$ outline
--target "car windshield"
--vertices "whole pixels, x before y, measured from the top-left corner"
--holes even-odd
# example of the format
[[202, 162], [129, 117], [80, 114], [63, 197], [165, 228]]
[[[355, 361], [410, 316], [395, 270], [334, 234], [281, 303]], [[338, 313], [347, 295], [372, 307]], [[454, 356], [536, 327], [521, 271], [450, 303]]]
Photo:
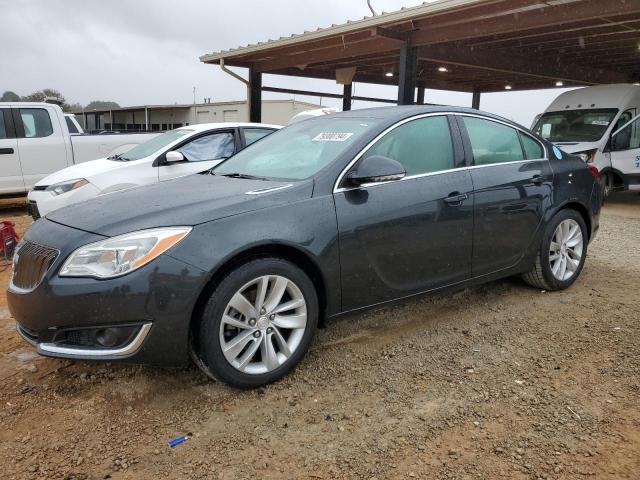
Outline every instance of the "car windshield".
[[377, 123], [374, 119], [364, 118], [325, 117], [295, 123], [264, 138], [233, 156], [212, 171], [217, 175], [231, 175], [274, 179], [299, 180], [310, 177], [334, 160]]
[[554, 142], [594, 142], [600, 140], [605, 133], [618, 111], [617, 109], [594, 109], [588, 110], [572, 110], [553, 112], [546, 112], [538, 119], [533, 129], [533, 131], [549, 141]]
[[187, 129], [177, 129], [175, 130], [169, 131], [155, 137], [148, 141], [138, 145], [123, 154], [118, 155], [110, 158], [123, 161], [129, 161], [138, 160], [149, 156], [162, 149], [173, 142], [193, 132], [193, 130]]

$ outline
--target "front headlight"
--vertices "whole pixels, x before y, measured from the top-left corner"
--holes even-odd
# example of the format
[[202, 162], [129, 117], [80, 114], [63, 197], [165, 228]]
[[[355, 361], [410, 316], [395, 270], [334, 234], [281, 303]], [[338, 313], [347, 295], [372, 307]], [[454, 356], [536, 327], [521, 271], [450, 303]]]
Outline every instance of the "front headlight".
[[51, 193], [55, 196], [74, 190], [83, 186], [89, 183], [86, 179], [81, 178], [58, 183], [49, 186], [44, 190]]
[[594, 149], [585, 151], [582, 152], [578, 152], [574, 154], [581, 158], [585, 163], [593, 163], [595, 158], [595, 155], [597, 151], [597, 149]]
[[191, 231], [191, 227], [167, 227], [129, 233], [84, 246], [74, 251], [65, 262], [60, 271], [59, 275], [69, 277], [92, 277], [101, 279], [117, 277], [136, 270], [154, 259], [179, 242]]

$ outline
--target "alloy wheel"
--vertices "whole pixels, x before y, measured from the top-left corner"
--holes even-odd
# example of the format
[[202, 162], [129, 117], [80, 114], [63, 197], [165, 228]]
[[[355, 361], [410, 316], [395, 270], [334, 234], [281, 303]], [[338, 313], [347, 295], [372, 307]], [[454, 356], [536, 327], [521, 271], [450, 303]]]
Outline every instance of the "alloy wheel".
[[301, 290], [293, 281], [278, 275], [265, 275], [248, 282], [232, 296], [224, 311], [219, 333], [220, 346], [227, 361], [239, 371], [250, 374], [263, 374], [274, 370], [284, 364], [293, 354], [302, 340], [307, 324], [307, 306]]
[[584, 244], [582, 231], [579, 224], [574, 219], [566, 219], [559, 223], [555, 230], [550, 243], [549, 252], [549, 261], [552, 273], [557, 280], [564, 281], [569, 280], [576, 272], [579, 266], [582, 257]]

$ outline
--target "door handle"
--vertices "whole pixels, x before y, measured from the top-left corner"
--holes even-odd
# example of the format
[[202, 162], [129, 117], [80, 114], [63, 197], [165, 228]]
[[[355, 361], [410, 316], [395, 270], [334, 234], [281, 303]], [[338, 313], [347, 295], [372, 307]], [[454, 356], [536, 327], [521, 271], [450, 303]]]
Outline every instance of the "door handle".
[[460, 205], [464, 200], [468, 199], [468, 194], [465, 193], [461, 194], [458, 192], [454, 192], [450, 194], [448, 194], [450, 195], [443, 199], [445, 203], [446, 203], [450, 205]]
[[544, 177], [541, 175], [537, 174], [533, 176], [531, 180], [533, 184], [540, 185], [543, 183], [544, 183]]
[[12, 148], [0, 148], [0, 155], [5, 154], [12, 154], [14, 153], [14, 149]]

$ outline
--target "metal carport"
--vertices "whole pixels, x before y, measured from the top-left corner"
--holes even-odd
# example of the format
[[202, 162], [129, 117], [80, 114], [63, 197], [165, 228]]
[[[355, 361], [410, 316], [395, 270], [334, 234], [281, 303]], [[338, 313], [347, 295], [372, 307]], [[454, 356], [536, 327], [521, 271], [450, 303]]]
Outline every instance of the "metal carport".
[[[638, 82], [640, 78], [640, 0], [440, 0], [329, 27], [224, 51], [202, 55], [199, 59], [205, 63], [249, 68], [248, 93], [251, 121], [260, 121], [261, 91], [270, 91], [342, 97], [344, 109], [350, 109], [352, 99], [387, 101], [400, 104], [424, 103], [424, 88], [473, 92], [473, 107], [478, 108], [481, 93], [509, 90], [521, 90], [614, 83]], [[344, 85], [343, 95], [262, 86], [262, 73], [337, 80]], [[352, 96], [352, 81], [399, 86], [397, 101]]]

